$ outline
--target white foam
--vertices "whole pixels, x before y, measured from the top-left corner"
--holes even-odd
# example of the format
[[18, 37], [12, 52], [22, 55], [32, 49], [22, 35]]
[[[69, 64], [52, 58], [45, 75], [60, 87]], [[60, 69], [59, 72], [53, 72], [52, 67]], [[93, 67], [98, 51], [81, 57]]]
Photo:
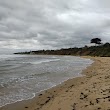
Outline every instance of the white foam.
[[48, 60], [44, 60], [35, 62], [29, 62], [32, 64], [38, 64], [51, 62], [59, 61], [61, 59], [50, 59], [52, 60], [46, 59]]

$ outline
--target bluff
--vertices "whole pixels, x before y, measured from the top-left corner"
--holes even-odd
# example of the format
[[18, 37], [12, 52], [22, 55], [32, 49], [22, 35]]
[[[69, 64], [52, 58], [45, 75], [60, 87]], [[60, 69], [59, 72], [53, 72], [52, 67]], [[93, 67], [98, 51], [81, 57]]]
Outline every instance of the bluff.
[[25, 52], [13, 53], [16, 54], [28, 54], [43, 55], [67, 55], [82, 56], [97, 56], [106, 57], [110, 57], [110, 43], [105, 43], [105, 44], [97, 46], [93, 46], [89, 47], [87, 46], [79, 48], [77, 47], [64, 49], [54, 50], [41, 50], [35, 51]]

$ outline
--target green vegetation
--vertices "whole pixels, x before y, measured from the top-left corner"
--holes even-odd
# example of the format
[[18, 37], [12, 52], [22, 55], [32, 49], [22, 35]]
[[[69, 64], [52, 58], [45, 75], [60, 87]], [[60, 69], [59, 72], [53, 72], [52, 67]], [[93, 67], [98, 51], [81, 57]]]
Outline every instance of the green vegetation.
[[44, 50], [34, 51], [26, 52], [14, 53], [17, 54], [30, 54], [45, 55], [67, 55], [82, 56], [97, 56], [106, 57], [110, 57], [110, 43], [106, 43], [104, 44], [102, 46], [102, 44], [98, 46], [93, 46], [89, 47], [87, 46], [80, 48], [75, 47], [75, 48], [62, 49], [58, 50]]

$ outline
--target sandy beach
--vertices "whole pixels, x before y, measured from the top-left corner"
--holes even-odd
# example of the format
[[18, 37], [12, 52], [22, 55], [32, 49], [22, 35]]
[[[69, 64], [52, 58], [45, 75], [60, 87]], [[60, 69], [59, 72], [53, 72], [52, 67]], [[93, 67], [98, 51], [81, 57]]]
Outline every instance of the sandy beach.
[[44, 91], [34, 98], [29, 100], [25, 101], [18, 102], [10, 105], [5, 106], [0, 108], [0, 110], [110, 110], [110, 58], [106, 57], [90, 57], [91, 59], [95, 61], [92, 65], [82, 72], [82, 74], [85, 76], [81, 77], [70, 79], [62, 84], [45, 91]]

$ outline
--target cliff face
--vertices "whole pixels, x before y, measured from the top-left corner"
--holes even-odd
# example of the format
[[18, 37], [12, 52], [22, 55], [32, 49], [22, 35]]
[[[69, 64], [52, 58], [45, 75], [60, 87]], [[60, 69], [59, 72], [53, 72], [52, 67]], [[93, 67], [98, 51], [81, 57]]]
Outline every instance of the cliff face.
[[14, 53], [17, 54], [30, 54], [45, 55], [68, 55], [83, 56], [88, 56], [86, 55], [91, 56], [99, 56], [110, 57], [110, 44], [108, 43], [106, 43], [106, 44], [98, 46], [94, 46], [88, 47], [87, 46], [80, 48], [75, 48], [77, 47], [73, 48], [64, 49], [56, 50], [46, 50], [32, 51], [28, 52]]

